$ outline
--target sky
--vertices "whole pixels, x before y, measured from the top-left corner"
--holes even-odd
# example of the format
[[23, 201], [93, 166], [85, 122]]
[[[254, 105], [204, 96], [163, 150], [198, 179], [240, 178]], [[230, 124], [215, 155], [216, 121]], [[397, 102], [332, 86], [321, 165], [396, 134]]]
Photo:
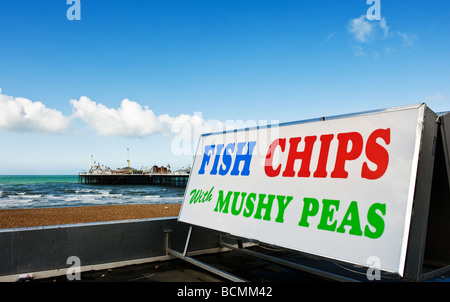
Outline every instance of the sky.
[[72, 0], [0, 0], [0, 174], [75, 174], [89, 169], [91, 154], [95, 162], [115, 169], [126, 166], [128, 158], [134, 168], [169, 165], [174, 170], [191, 166], [199, 135], [204, 132], [281, 122], [285, 122], [414, 104], [425, 102], [434, 112], [450, 111], [450, 0], [340, 0]]

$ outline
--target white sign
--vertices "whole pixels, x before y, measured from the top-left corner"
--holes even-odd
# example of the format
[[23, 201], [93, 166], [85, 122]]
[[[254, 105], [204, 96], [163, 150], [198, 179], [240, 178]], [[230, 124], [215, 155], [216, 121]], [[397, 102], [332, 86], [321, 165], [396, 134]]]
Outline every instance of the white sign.
[[268, 127], [216, 133], [203, 135], [200, 140], [179, 217], [179, 221], [303, 252], [364, 266], [371, 257], [378, 257], [381, 270], [403, 275], [417, 168], [425, 104], [421, 104], [350, 116], [307, 122], [289, 123]]

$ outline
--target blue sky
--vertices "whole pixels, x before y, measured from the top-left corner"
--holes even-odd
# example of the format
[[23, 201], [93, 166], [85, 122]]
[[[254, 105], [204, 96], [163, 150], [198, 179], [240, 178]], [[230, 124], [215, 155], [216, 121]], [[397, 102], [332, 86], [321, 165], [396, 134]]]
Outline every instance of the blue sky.
[[[372, 5], [363, 0], [288, 0], [149, 0], [143, 1], [79, 0], [81, 20], [68, 20], [67, 13], [75, 3], [67, 4], [65, 0], [28, 1], [24, 0], [0, 0], [0, 7], [0, 160], [0, 174], [74, 174], [89, 168], [90, 154], [96, 161], [113, 168], [126, 166], [128, 149], [132, 167], [170, 164], [174, 170], [192, 164], [195, 135], [188, 135], [186, 129], [210, 129], [201, 125], [240, 121], [246, 123], [283, 122], [425, 102], [436, 112], [450, 110], [450, 2], [446, 0], [418, 1], [380, 0], [380, 20], [368, 20], [367, 11]], [[180, 150], [180, 141], [186, 149]]]

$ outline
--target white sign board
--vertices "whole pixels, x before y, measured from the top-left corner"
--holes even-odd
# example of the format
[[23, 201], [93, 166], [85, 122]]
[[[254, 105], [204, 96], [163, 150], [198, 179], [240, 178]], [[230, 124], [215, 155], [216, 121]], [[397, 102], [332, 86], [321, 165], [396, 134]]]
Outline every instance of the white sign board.
[[381, 270], [403, 275], [420, 145], [425, 104], [319, 121], [280, 124], [276, 126], [225, 132], [203, 135], [200, 140], [179, 217], [179, 221], [303, 252], [364, 266], [370, 266], [369, 259], [377, 259]]

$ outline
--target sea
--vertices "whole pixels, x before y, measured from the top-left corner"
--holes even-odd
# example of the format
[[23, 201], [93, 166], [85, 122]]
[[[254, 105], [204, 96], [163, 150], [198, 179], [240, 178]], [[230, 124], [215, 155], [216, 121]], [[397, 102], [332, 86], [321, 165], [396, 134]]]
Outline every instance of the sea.
[[162, 204], [181, 203], [183, 199], [185, 188], [154, 185], [102, 185], [82, 184], [78, 183], [78, 175], [0, 175], [0, 209], [9, 209], [44, 208], [107, 205], [142, 204]]

